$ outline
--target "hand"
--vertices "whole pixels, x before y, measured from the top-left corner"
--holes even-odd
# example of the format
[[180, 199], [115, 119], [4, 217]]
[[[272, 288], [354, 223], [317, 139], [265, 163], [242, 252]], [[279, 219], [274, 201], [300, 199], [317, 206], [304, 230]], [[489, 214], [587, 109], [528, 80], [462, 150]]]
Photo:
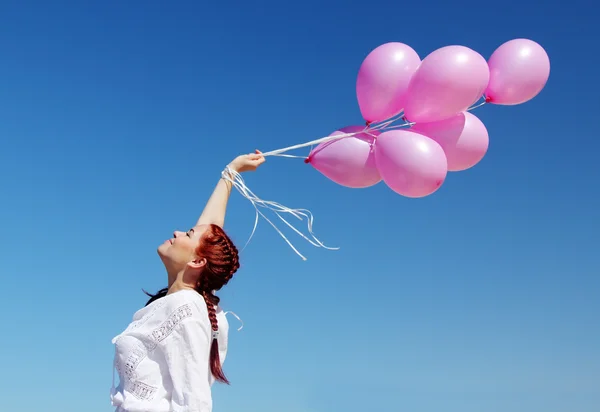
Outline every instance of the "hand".
[[233, 170], [239, 173], [250, 171], [255, 171], [261, 164], [265, 162], [265, 158], [259, 150], [256, 150], [255, 153], [245, 155], [241, 155], [237, 157], [230, 163], [229, 167]]

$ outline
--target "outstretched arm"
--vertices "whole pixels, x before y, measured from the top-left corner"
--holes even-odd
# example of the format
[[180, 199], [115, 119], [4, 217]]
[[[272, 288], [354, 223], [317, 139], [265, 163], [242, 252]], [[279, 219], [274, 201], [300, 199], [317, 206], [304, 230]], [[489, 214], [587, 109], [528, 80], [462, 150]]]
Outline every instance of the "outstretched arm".
[[[201, 215], [197, 221], [196, 226], [210, 224], [214, 224], [223, 228], [225, 218], [226, 210], [232, 187], [232, 183], [224, 179], [220, 178]], [[255, 153], [239, 156], [232, 161], [229, 166], [232, 170], [238, 173], [253, 171], [265, 161], [264, 157], [258, 149]]]

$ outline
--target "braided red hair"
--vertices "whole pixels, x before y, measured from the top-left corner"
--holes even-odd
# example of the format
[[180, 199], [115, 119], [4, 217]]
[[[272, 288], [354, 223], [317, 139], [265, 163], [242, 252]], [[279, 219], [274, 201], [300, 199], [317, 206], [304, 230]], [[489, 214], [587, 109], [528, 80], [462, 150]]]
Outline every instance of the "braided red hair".
[[[203, 296], [206, 303], [212, 331], [218, 333], [218, 323], [216, 315], [216, 307], [221, 300], [214, 293], [228, 283], [240, 266], [239, 262], [238, 251], [234, 244], [221, 227], [211, 224], [203, 234], [196, 251], [197, 256], [206, 259], [206, 264], [203, 269], [196, 290]], [[211, 372], [217, 381], [230, 384], [224, 374], [220, 360], [218, 342], [217, 338], [213, 336], [210, 351], [210, 364]]]

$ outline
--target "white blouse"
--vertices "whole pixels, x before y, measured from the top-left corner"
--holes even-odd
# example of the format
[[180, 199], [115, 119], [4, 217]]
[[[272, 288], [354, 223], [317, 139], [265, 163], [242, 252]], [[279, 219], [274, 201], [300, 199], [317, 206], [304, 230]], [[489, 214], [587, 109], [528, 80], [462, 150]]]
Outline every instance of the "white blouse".
[[[212, 333], [206, 305], [203, 296], [192, 290], [181, 290], [159, 299], [136, 312], [131, 323], [124, 332], [114, 338], [115, 352], [111, 401], [117, 412], [180, 412], [212, 412], [211, 388], [215, 380], [211, 373], [209, 363], [210, 345], [212, 341]], [[226, 358], [229, 326], [224, 312], [218, 307], [217, 312], [219, 331], [218, 340], [221, 364]], [[114, 385], [114, 369], [118, 372], [120, 382], [118, 386]]]

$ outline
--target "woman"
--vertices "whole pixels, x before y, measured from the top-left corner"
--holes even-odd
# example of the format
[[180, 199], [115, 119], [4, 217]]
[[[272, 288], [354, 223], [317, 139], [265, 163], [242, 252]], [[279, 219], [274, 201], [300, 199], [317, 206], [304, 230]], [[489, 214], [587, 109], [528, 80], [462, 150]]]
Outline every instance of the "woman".
[[171, 238], [158, 247], [158, 253], [167, 271], [168, 287], [151, 296], [147, 304], [134, 315], [133, 321], [124, 332], [113, 339], [115, 346], [115, 357], [114, 366], [120, 377], [119, 385], [111, 390], [111, 400], [117, 411], [135, 411], [152, 412], [165, 411], [208, 412], [212, 411], [211, 387], [215, 380], [228, 383], [221, 366], [227, 351], [228, 324], [225, 315], [218, 306], [219, 298], [213, 294], [227, 284], [239, 267], [238, 250], [223, 230], [226, 207], [231, 191], [231, 174], [256, 170], [265, 160], [260, 151], [256, 153], [237, 157], [225, 170], [196, 225], [187, 232], [175, 232]]

